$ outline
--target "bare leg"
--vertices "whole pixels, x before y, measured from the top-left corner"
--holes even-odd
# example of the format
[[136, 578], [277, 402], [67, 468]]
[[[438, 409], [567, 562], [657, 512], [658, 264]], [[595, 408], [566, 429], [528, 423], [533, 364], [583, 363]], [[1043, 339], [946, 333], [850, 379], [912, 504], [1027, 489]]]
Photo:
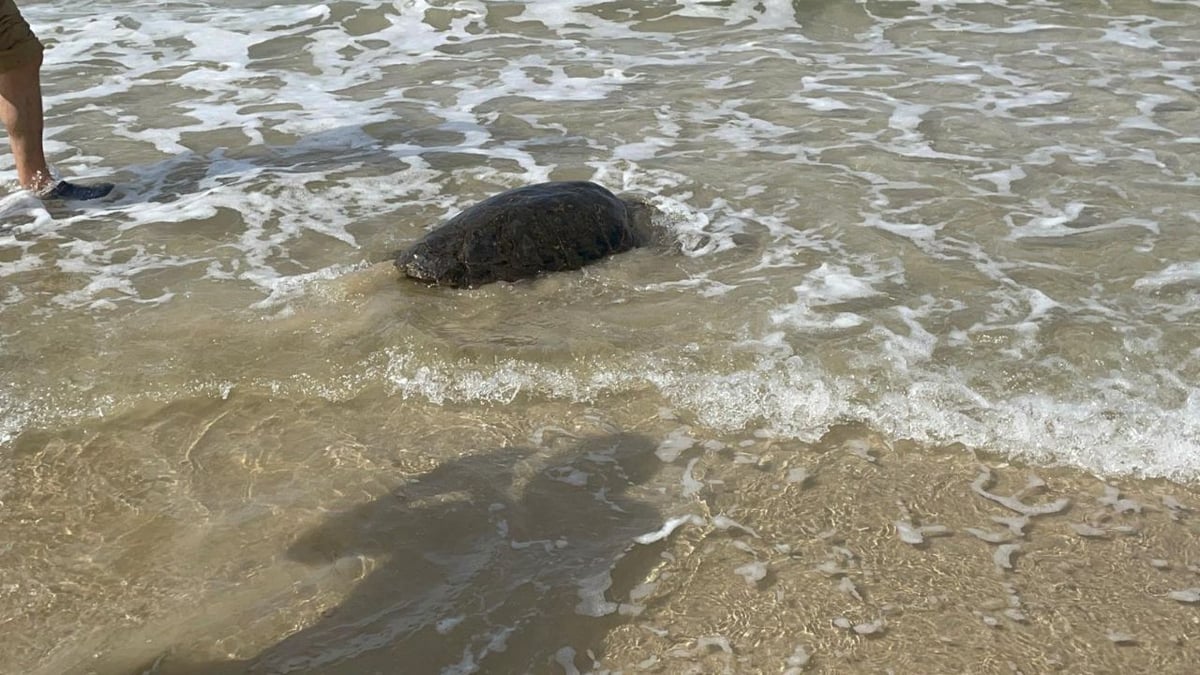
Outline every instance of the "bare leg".
[[36, 57], [25, 63], [0, 73], [0, 118], [7, 130], [21, 186], [44, 199], [65, 199], [84, 200], [100, 198], [108, 194], [115, 187], [109, 183], [81, 185], [62, 180], [57, 181], [51, 176], [44, 153], [43, 142], [44, 123], [40, 81], [40, 69], [43, 57], [39, 52]]
[[44, 192], [51, 188], [53, 181], [48, 168], [43, 149], [43, 114], [39, 72], [43, 57], [39, 54], [36, 59], [0, 73], [0, 118], [6, 128], [15, 160], [20, 185], [36, 194]]

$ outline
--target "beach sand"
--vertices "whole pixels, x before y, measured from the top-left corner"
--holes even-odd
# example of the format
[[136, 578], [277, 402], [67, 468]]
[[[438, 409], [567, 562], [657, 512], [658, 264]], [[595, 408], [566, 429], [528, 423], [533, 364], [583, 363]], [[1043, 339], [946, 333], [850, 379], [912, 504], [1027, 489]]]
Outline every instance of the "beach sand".
[[[399, 410], [372, 432], [344, 439], [346, 424], [379, 417], [350, 403], [314, 416], [310, 430], [280, 432], [281, 455], [261, 449], [249, 474], [228, 443], [248, 428], [265, 434], [251, 402], [225, 414], [221, 402], [203, 414], [171, 408], [154, 413], [172, 434], [203, 439], [184, 445], [214, 480], [188, 483], [204, 503], [225, 504], [199, 522], [206, 535], [189, 536], [154, 514], [179, 497], [180, 483], [166, 484], [123, 513], [130, 536], [109, 540], [66, 531], [59, 564], [44, 560], [39, 577], [53, 582], [42, 596], [4, 596], [13, 611], [7, 626], [26, 638], [9, 646], [13, 658], [41, 661], [39, 673], [152, 674], [481, 672], [486, 673], [1192, 673], [1200, 655], [1200, 488], [1164, 480], [1097, 478], [1076, 469], [1026, 466], [957, 446], [938, 448], [888, 440], [863, 426], [842, 426], [810, 444], [752, 433], [714, 435], [663, 414], [633, 419], [646, 403], [630, 400], [615, 418], [585, 406], [556, 404], [527, 407], [520, 422], [492, 416], [488, 427], [468, 409], [440, 413], [461, 422], [432, 437]], [[42, 504], [86, 502], [77, 493], [102, 466], [75, 465], [82, 475], [41, 495]], [[301, 467], [287, 456], [308, 445], [317, 449]], [[117, 557], [98, 578], [95, 563]], [[34, 656], [59, 641], [53, 656]], [[172, 508], [189, 518], [185, 500]]]
[[598, 665], [611, 671], [679, 673], [1025, 673], [1196, 672], [1200, 648], [1200, 489], [1160, 480], [1099, 479], [1073, 469], [1028, 467], [952, 447], [931, 450], [908, 443], [887, 443], [861, 429], [842, 428], [812, 446], [764, 441], [699, 457], [690, 474], [705, 486], [695, 493], [704, 524], [681, 528], [661, 552], [661, 562], [633, 593], [644, 610], [631, 623], [616, 628], [604, 639]]

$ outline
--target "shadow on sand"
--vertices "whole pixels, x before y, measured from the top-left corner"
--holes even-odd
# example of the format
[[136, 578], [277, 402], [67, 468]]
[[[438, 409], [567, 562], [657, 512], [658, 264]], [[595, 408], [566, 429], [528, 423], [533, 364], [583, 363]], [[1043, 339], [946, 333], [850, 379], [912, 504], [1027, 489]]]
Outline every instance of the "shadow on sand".
[[560, 672], [578, 655], [577, 667], [587, 670], [586, 651], [598, 652], [604, 634], [623, 619], [613, 599], [625, 598], [657, 559], [658, 547], [633, 545], [633, 537], [660, 527], [662, 518], [652, 507], [628, 497], [627, 489], [649, 479], [660, 465], [650, 439], [633, 434], [615, 434], [579, 440], [570, 450], [548, 457], [524, 448], [506, 448], [449, 462], [393, 490], [391, 494], [338, 515], [296, 540], [286, 553], [289, 558], [312, 566], [347, 565], [356, 568], [357, 555], [376, 562], [343, 603], [323, 614], [321, 619], [244, 662], [186, 663], [186, 655], [168, 655], [134, 672], [157, 675], [232, 675], [236, 673], [501, 673]]

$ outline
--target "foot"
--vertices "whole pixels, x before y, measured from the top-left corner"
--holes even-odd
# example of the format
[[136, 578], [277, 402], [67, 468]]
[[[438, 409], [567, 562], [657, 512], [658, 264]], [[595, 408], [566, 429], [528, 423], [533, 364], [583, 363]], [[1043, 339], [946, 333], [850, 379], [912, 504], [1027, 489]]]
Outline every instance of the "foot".
[[81, 185], [69, 182], [65, 180], [61, 180], [51, 186], [38, 191], [37, 196], [44, 200], [58, 199], [73, 200], [89, 200], [101, 198], [109, 194], [115, 186], [110, 183], [98, 183], [90, 185]]

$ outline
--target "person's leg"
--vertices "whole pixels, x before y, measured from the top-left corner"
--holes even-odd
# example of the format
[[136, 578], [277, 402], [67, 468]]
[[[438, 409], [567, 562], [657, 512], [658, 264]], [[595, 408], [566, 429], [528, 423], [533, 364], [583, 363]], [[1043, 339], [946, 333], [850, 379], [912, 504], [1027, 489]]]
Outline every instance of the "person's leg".
[[20, 13], [13, 0], [0, 0], [0, 119], [7, 131], [21, 186], [42, 198], [59, 199], [93, 199], [107, 195], [114, 187], [107, 183], [83, 186], [52, 178], [44, 153], [43, 142], [44, 123], [40, 81], [40, 69], [43, 59], [43, 47]]
[[45, 159], [42, 141], [43, 133], [43, 115], [39, 71], [42, 59], [39, 53], [35, 59], [0, 73], [0, 117], [7, 131], [15, 161], [20, 185], [33, 192], [40, 193], [51, 189], [53, 181]]

